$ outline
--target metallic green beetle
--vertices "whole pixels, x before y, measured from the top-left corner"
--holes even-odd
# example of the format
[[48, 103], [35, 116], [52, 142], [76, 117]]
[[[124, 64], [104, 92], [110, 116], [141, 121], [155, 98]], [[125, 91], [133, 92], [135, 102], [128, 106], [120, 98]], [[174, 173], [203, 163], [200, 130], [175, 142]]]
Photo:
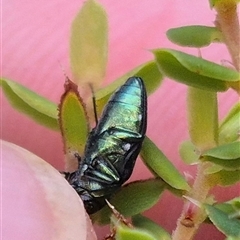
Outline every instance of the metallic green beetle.
[[97, 212], [106, 204], [105, 199], [109, 199], [131, 175], [145, 135], [147, 123], [147, 99], [146, 90], [143, 81], [140, 77], [131, 77], [111, 97], [104, 109], [102, 115], [95, 128], [90, 133], [85, 148], [84, 155], [82, 161], [78, 154], [74, 155], [79, 159], [79, 166], [78, 170], [72, 173], [66, 174], [66, 178], [82, 199], [84, 203], [86, 211], [90, 214]]

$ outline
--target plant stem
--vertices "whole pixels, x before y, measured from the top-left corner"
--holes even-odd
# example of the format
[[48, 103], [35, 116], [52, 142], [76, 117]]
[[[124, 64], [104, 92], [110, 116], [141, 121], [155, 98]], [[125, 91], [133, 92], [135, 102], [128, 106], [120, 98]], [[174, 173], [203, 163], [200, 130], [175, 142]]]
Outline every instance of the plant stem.
[[[180, 217], [177, 222], [177, 227], [172, 236], [172, 240], [191, 240], [197, 231], [200, 225], [204, 220], [206, 217], [205, 211], [201, 208], [187, 201], [184, 205], [182, 213]], [[207, 167], [209, 163], [201, 163], [198, 167], [198, 173], [196, 178], [192, 189], [188, 195], [190, 197], [195, 200], [196, 200], [200, 203], [206, 202], [205, 201], [208, 195], [209, 190], [211, 189], [211, 185], [209, 181], [209, 180], [204, 173], [204, 171]]]
[[[226, 45], [232, 58], [232, 62], [235, 68], [240, 72], [240, 35], [239, 22], [237, 12], [237, 5], [235, 0], [228, 0], [224, 1], [217, 1], [215, 7], [217, 12], [216, 25], [221, 30]], [[205, 123], [205, 128], [201, 123], [196, 121], [199, 117], [195, 116], [197, 110], [199, 116], [205, 118], [209, 113], [209, 117], [216, 120], [216, 115], [210, 114], [209, 109], [205, 108], [204, 104], [201, 104], [201, 96], [203, 100], [207, 95], [196, 89], [189, 89], [188, 102], [189, 125], [191, 139], [200, 150], [204, 150], [203, 142], [204, 138], [204, 132], [207, 128], [216, 126], [213, 120]], [[186, 201], [181, 215], [177, 222], [177, 226], [172, 236], [172, 240], [191, 240], [206, 216], [204, 209], [200, 206], [196, 206], [193, 202]], [[203, 173], [208, 166], [207, 162], [201, 162], [198, 167], [197, 176], [193, 185], [192, 189], [188, 194], [189, 197], [197, 201], [200, 205], [206, 201], [209, 192], [212, 187], [211, 180]], [[213, 147], [213, 145], [217, 143], [214, 138], [210, 136], [205, 146], [206, 147]], [[202, 109], [196, 108], [196, 106], [201, 107], [202, 105]], [[213, 107], [216, 102], [212, 101]], [[218, 110], [213, 108], [212, 111]], [[192, 134], [190, 130], [194, 131]], [[195, 107], [195, 113], [193, 112]], [[205, 129], [201, 129], [202, 126]], [[212, 130], [213, 134], [214, 130]]]
[[[215, 92], [211, 92], [196, 88], [189, 87], [187, 97], [189, 134], [192, 142], [197, 148], [200, 153], [206, 150], [216, 146], [218, 141], [218, 113], [217, 96]], [[181, 215], [177, 223], [177, 227], [172, 236], [172, 240], [185, 240], [192, 239], [199, 227], [206, 217], [204, 209], [194, 203], [190, 201], [186, 201]], [[205, 203], [208, 196], [208, 193], [212, 186], [211, 185], [207, 175], [203, 174], [205, 170], [208, 166], [210, 164], [203, 161], [200, 161], [197, 171], [197, 175], [191, 190], [186, 196], [196, 201], [200, 204]]]
[[[188, 117], [189, 133], [192, 141], [197, 148], [200, 153], [206, 150], [216, 146], [218, 141], [218, 114], [217, 97], [216, 93], [207, 91], [200, 89], [189, 87], [187, 100], [188, 106]], [[190, 201], [186, 201], [181, 215], [177, 223], [177, 227], [172, 236], [172, 240], [187, 240], [192, 239], [199, 227], [206, 217], [204, 209], [194, 203]], [[204, 174], [205, 169], [208, 167], [209, 163], [200, 160], [197, 171], [197, 175], [191, 191], [186, 195], [200, 204], [205, 203], [208, 196], [208, 193], [212, 186], [211, 185], [208, 176]]]
[[217, 1], [215, 7], [215, 8], [217, 12], [216, 24], [217, 26], [221, 31], [223, 35], [224, 40], [227, 47], [231, 56], [233, 64], [238, 71], [240, 70], [240, 32], [239, 21], [237, 13], [237, 1], [233, 0], [230, 0], [226, 1]]

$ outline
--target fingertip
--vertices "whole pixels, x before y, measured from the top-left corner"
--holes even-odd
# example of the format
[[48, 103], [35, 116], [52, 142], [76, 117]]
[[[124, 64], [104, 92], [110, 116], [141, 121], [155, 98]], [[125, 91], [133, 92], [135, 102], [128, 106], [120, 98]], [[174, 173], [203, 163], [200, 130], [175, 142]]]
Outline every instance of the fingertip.
[[26, 240], [31, 239], [56, 239], [60, 240], [71, 239], [78, 239], [81, 235], [81, 239], [92, 240], [97, 239], [90, 220], [85, 211], [83, 204], [81, 200], [74, 190], [56, 169], [40, 158], [28, 151], [18, 146], [8, 142], [2, 141], [2, 183], [3, 235], [4, 239], [22, 239]]

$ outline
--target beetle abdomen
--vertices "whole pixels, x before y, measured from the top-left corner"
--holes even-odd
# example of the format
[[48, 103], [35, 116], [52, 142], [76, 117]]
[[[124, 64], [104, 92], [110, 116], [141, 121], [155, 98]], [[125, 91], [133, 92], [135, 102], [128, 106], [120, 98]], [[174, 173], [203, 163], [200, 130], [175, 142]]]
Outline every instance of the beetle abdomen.
[[95, 133], [100, 133], [105, 131], [110, 128], [116, 128], [128, 130], [134, 134], [140, 135], [144, 135], [146, 131], [147, 111], [146, 91], [142, 79], [138, 77], [132, 77], [127, 80], [125, 84], [121, 86], [121, 88], [113, 94], [108, 103], [104, 109], [102, 115], [98, 125], [95, 130]]

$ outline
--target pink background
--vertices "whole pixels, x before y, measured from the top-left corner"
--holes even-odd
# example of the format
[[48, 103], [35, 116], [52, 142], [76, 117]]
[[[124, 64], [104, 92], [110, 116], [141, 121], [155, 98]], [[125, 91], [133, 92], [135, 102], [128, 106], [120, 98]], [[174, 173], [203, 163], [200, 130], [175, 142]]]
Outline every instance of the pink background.
[[[49, 1], [45, 0], [34, 1], [28, 0], [21, 1], [13, 0], [6, 0], [2, 2], [3, 7], [2, 46], [2, 76], [16, 81], [57, 103], [63, 90], [64, 78], [60, 65], [66, 70], [67, 74], [71, 75], [69, 65], [69, 37], [71, 21], [79, 10], [83, 1], [53, 0]], [[214, 10], [209, 10], [208, 1], [192, 1], [134, 0], [123, 0], [119, 1], [101, 0], [100, 2], [105, 8], [109, 18], [109, 57], [105, 82], [110, 82], [136, 66], [154, 58], [148, 49], [167, 47], [178, 49], [197, 55], [198, 51], [194, 49], [183, 49], [172, 44], [167, 39], [165, 33], [169, 28], [193, 24], [213, 26], [213, 22], [216, 14]], [[166, 78], [162, 85], [149, 99], [148, 127], [147, 134], [179, 169], [194, 175], [195, 167], [186, 166], [182, 163], [178, 153], [178, 147], [180, 142], [188, 138], [186, 118], [186, 86], [182, 85]], [[30, 119], [11, 108], [4, 96], [2, 96], [2, 138], [27, 149], [44, 159], [58, 169], [63, 169], [63, 150], [60, 134], [47, 129], [35, 123]], [[176, 220], [181, 212], [182, 200], [177, 198], [166, 192], [157, 206], [146, 214], [171, 232], [175, 228]], [[230, 60], [225, 46], [221, 44], [215, 44], [208, 48], [203, 48], [201, 52], [203, 57], [221, 64], [221, 60]], [[232, 105], [238, 100], [237, 95], [232, 90], [219, 94], [220, 118], [224, 116]], [[204, 225], [195, 239], [223, 239], [222, 235], [215, 231], [213, 227]], [[151, 175], [139, 159], [130, 180], [143, 179], [150, 177]], [[219, 188], [217, 192], [217, 199], [227, 200], [239, 193], [238, 188], [224, 189]], [[100, 238], [104, 236], [101, 227], [96, 227]]]

